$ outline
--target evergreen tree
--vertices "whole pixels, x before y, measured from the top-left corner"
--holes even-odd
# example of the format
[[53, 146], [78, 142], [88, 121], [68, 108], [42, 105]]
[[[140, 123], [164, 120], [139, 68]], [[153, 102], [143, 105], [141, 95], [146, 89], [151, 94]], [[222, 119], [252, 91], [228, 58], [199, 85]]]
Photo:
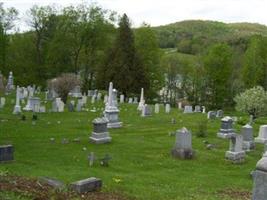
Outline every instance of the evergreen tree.
[[141, 59], [136, 50], [135, 45], [135, 41], [133, 32], [130, 27], [130, 23], [128, 18], [126, 14], [124, 14], [119, 23], [118, 33], [113, 46], [109, 51], [107, 55], [106, 59], [103, 65], [98, 74], [98, 80], [99, 86], [103, 88], [108, 86], [108, 82], [112, 81], [115, 87], [120, 91], [126, 95], [130, 93], [135, 93], [140, 92], [140, 88], [149, 88], [149, 82]]

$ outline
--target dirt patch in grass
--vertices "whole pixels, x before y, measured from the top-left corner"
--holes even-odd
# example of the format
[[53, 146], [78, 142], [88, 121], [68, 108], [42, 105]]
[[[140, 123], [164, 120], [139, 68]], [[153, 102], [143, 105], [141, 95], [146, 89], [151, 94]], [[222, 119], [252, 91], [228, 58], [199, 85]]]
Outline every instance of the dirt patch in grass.
[[225, 198], [229, 198], [237, 200], [251, 200], [251, 192], [239, 190], [237, 189], [232, 189], [228, 188], [228, 189], [218, 191], [218, 195], [221, 197]]
[[46, 184], [42, 183], [41, 183], [36, 179], [32, 179], [23, 177], [15, 176], [0, 176], [0, 191], [11, 192], [23, 197], [35, 200], [51, 200], [49, 199], [58, 200], [129, 200], [129, 199], [121, 195], [112, 193], [98, 192], [88, 193], [80, 195], [76, 194], [75, 192], [69, 191], [59, 191], [55, 190], [50, 186]]

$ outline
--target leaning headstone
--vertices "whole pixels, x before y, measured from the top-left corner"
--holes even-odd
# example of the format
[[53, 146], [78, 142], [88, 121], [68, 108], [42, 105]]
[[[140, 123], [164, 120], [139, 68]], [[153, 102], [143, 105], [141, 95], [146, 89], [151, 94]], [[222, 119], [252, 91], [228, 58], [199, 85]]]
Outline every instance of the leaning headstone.
[[201, 112], [201, 108], [198, 104], [197, 106], [196, 104], [194, 112]]
[[218, 114], [214, 111], [209, 111], [207, 114], [207, 119], [212, 119], [212, 120], [216, 118], [216, 114]]
[[166, 104], [165, 107], [165, 113], [169, 114], [171, 110], [171, 108], [170, 104]]
[[143, 117], [147, 117], [152, 115], [152, 113], [150, 107], [146, 104], [145, 104], [142, 111], [141, 116]]
[[176, 140], [175, 145], [171, 152], [172, 156], [176, 158], [187, 159], [192, 159], [194, 155], [194, 152], [192, 148], [192, 136], [190, 132], [185, 128], [180, 129], [182, 130], [177, 130], [176, 135]]
[[260, 126], [259, 134], [257, 138], [255, 138], [255, 143], [261, 143], [263, 144], [267, 142], [267, 125], [264, 125]]
[[233, 162], [234, 163], [240, 163], [244, 162], [245, 156], [245, 152], [242, 147], [243, 145], [243, 136], [241, 135], [235, 134], [237, 135], [233, 135], [230, 139], [230, 147], [229, 151], [226, 152], [225, 157], [227, 159]]
[[157, 115], [159, 113], [160, 107], [158, 103], [156, 104], [155, 105], [155, 111], [154, 111]]
[[265, 152], [263, 156], [258, 162], [256, 166], [256, 170], [254, 171], [253, 176], [254, 181], [253, 188], [252, 200], [266, 200], [267, 194], [267, 152]]
[[219, 118], [223, 118], [224, 113], [223, 110], [218, 110], [216, 114], [216, 117]]
[[243, 150], [248, 151], [249, 151], [255, 148], [255, 145], [253, 135], [253, 130], [252, 125], [251, 127], [248, 123], [247, 125], [243, 126], [241, 130], [241, 134], [243, 137]]
[[221, 127], [218, 133], [217, 132], [217, 137], [222, 138], [231, 138], [234, 134], [235, 136], [235, 133], [233, 127], [233, 119], [231, 117], [227, 116], [222, 119], [221, 120]]
[[0, 148], [0, 162], [5, 162], [14, 160], [13, 154], [14, 150], [13, 146], [11, 145], [1, 145]]
[[94, 143], [99, 144], [107, 143], [111, 142], [111, 138], [108, 131], [107, 127], [108, 121], [106, 118], [98, 118], [94, 120], [93, 121], [93, 130], [92, 134], [90, 138], [90, 141]]
[[100, 179], [93, 177], [86, 179], [71, 183], [69, 188], [80, 194], [95, 191], [99, 191], [101, 189], [102, 185], [102, 181]]
[[192, 106], [185, 106], [184, 109], [184, 113], [193, 113], [192, 108]]

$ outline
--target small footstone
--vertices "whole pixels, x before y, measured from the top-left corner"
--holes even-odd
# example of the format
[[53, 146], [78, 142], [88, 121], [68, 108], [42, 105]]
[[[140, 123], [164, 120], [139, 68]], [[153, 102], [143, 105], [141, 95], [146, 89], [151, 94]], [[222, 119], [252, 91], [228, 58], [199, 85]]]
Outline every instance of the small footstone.
[[69, 188], [80, 194], [89, 192], [96, 191], [100, 190], [102, 186], [102, 180], [94, 177], [93, 177], [86, 179], [71, 183]]

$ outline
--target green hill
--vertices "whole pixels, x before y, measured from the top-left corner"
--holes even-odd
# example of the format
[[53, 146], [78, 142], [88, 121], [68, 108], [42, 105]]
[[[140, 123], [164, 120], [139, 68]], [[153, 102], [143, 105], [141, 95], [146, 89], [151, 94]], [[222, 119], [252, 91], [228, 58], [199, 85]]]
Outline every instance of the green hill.
[[251, 35], [259, 34], [267, 36], [267, 26], [259, 24], [247, 23], [230, 23], [230, 24], [214, 21], [190, 20], [186, 21], [183, 21], [162, 26], [154, 27], [153, 28], [159, 40], [160, 48], [175, 48], [177, 47], [180, 52], [192, 54], [196, 54], [201, 53], [206, 50], [209, 45], [220, 42], [226, 42], [234, 46], [241, 46], [246, 43], [246, 42]]

